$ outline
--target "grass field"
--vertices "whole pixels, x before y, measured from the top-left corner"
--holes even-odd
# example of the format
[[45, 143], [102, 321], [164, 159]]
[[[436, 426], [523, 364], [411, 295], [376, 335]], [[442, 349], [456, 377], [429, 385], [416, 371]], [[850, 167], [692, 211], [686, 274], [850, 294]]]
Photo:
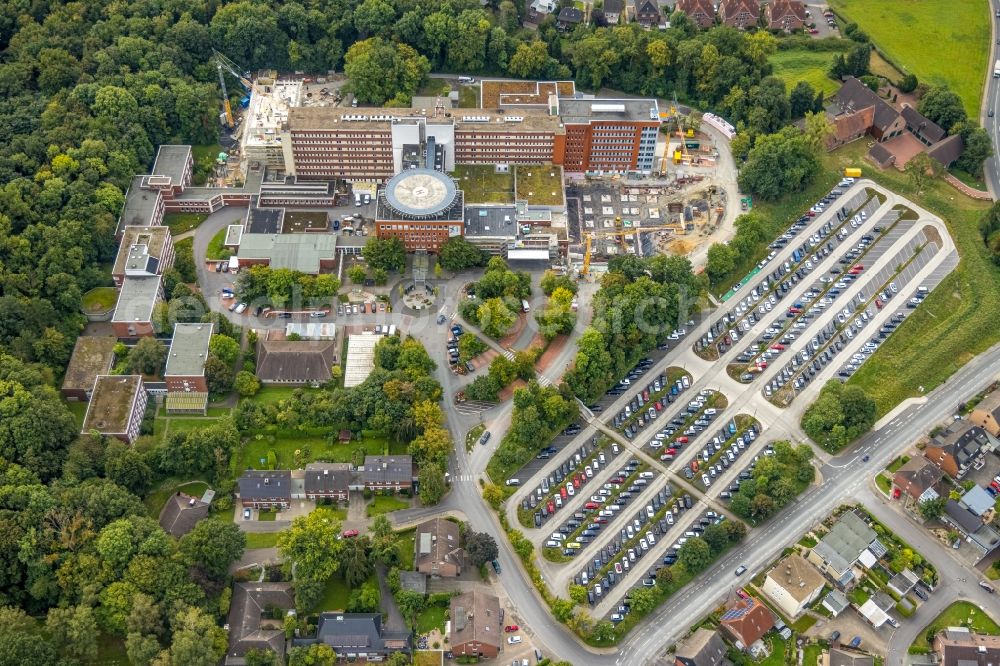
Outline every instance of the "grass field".
[[415, 529], [408, 530], [396, 533], [396, 546], [399, 563], [400, 570], [413, 570], [415, 553]]
[[97, 287], [86, 292], [82, 297], [82, 309], [88, 313], [99, 313], [106, 312], [115, 307], [119, 293], [115, 287]]
[[846, 20], [856, 22], [895, 65], [916, 75], [920, 81], [933, 85], [948, 84], [961, 98], [970, 117], [977, 117], [987, 64], [990, 35], [989, 4], [982, 2], [954, 2], [950, 0], [927, 0], [904, 2], [897, 0], [830, 0], [831, 7]]
[[163, 221], [163, 225], [169, 227], [172, 237], [195, 229], [207, 218], [207, 214], [195, 213], [171, 213], [165, 215]]
[[201, 497], [209, 486], [205, 481], [192, 481], [178, 485], [179, 480], [175, 478], [169, 478], [164, 480], [143, 499], [149, 513], [153, 518], [157, 518], [167, 500], [174, 492], [179, 491], [194, 497]]
[[413, 657], [413, 666], [440, 666], [443, 662], [443, 651], [437, 650], [426, 650], [422, 651], [415, 651]]
[[409, 508], [409, 503], [392, 496], [383, 496], [379, 495], [374, 497], [367, 507], [367, 516], [371, 518], [379, 515], [403, 509]]
[[514, 185], [512, 173], [495, 173], [495, 168], [490, 165], [458, 165], [455, 170], [454, 177], [458, 181], [468, 203], [513, 203]]
[[322, 597], [313, 610], [317, 612], [337, 610], [346, 610], [350, 595], [351, 590], [341, 575], [334, 575], [328, 579], [324, 592]]
[[928, 648], [926, 637], [932, 628], [934, 633], [948, 626], [969, 626], [973, 632], [984, 634], [1000, 634], [1000, 625], [975, 604], [964, 601], [958, 601], [949, 606], [922, 631], [918, 634], [913, 647]]
[[426, 634], [435, 629], [437, 629], [444, 633], [445, 623], [445, 614], [449, 608], [432, 604], [427, 606], [416, 618], [415, 632], [418, 634]]
[[[988, 204], [966, 198], [942, 180], [931, 181], [919, 194], [905, 175], [893, 169], [882, 172], [866, 167], [864, 175], [937, 214], [945, 221], [961, 256], [960, 264], [903, 323], [849, 381], [871, 393], [876, 399], [879, 416], [883, 415], [904, 399], [921, 395], [939, 385], [974, 356], [1000, 341], [1000, 330], [994, 325], [1000, 318], [1000, 272], [986, 254], [978, 232], [978, 222]], [[826, 157], [827, 164], [841, 173], [844, 166], [861, 164], [866, 147], [864, 142], [856, 142]]]
[[816, 90], [823, 90], [826, 95], [834, 93], [839, 87], [837, 82], [827, 76], [830, 64], [837, 53], [826, 51], [790, 50], [779, 50], [768, 59], [774, 68], [774, 75], [785, 81], [786, 89], [789, 93], [799, 81], [806, 81]]
[[278, 537], [281, 532], [272, 532], [270, 533], [246, 533], [246, 549], [271, 548], [276, 547]]
[[192, 183], [197, 186], [205, 185], [208, 176], [212, 171], [216, 159], [222, 148], [217, 144], [192, 145], [192, 156], [194, 163], [194, 168], [192, 176]]
[[822, 655], [823, 649], [820, 645], [811, 644], [804, 647], [804, 654], [802, 662], [802, 666], [817, 666], [819, 657]]
[[[386, 439], [367, 432], [362, 440], [354, 440], [348, 443], [330, 443], [329, 435], [321, 434], [312, 434], [295, 431], [280, 431], [250, 441], [237, 453], [238, 459], [236, 468], [238, 472], [248, 468], [260, 469], [266, 467], [269, 450], [276, 454], [278, 469], [295, 469], [306, 463], [319, 460], [329, 462], [357, 462], [355, 454], [363, 449], [366, 455], [379, 455], [385, 453]], [[300, 452], [300, 460], [296, 461], [295, 454], [296, 449]]]
[[561, 167], [542, 165], [517, 165], [515, 169], [516, 194], [518, 199], [523, 199], [534, 205], [560, 205], [563, 201], [562, 171]]
[[268, 386], [263, 388], [251, 399], [261, 405], [277, 404], [283, 400], [286, 400], [291, 398], [295, 390], [312, 391], [318, 391], [319, 389], [285, 387], [277, 386]]
[[223, 246], [228, 228], [223, 227], [209, 242], [206, 249], [206, 259], [219, 260], [224, 260], [229, 258], [232, 254], [231, 250]]
[[78, 401], [65, 402], [69, 410], [73, 415], [78, 429], [82, 429], [83, 424], [86, 414], [87, 408], [89, 403]]
[[479, 108], [479, 84], [469, 86], [459, 86], [459, 108]]

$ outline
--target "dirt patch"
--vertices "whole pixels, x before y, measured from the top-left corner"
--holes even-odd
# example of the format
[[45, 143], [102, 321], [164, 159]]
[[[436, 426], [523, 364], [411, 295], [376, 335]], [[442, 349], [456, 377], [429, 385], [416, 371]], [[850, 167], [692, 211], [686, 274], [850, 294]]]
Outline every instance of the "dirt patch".
[[[551, 341], [538, 360], [535, 365], [536, 373], [545, 373], [549, 368], [554, 359], [557, 357], [568, 342], [568, 336], [563, 335], [559, 335]], [[532, 347], [536, 344], [536, 340], [532, 340]], [[541, 335], [535, 337], [541, 338]]]
[[469, 361], [475, 369], [478, 370], [489, 365], [498, 354], [498, 352], [492, 348]]
[[499, 341], [500, 346], [506, 349], [510, 349], [520, 336], [527, 324], [527, 313], [522, 312], [518, 316], [517, 320], [511, 330], [502, 338]]
[[524, 380], [516, 379], [515, 381], [500, 391], [499, 396], [499, 400], [502, 402], [506, 401], [512, 398], [513, 394], [516, 389], [525, 387], [527, 384]]
[[927, 238], [929, 242], [934, 243], [939, 250], [943, 245], [943, 240], [937, 228], [932, 225], [927, 225], [923, 227], [922, 231]]

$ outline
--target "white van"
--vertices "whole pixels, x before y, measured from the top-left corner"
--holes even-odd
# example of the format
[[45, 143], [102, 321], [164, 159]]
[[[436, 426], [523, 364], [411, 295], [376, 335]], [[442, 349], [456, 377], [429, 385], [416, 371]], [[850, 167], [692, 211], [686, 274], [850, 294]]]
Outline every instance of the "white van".
[[511, 478], [513, 479], [509, 479], [505, 482], [507, 486], [519, 486], [520, 484], [520, 480], [516, 478]]

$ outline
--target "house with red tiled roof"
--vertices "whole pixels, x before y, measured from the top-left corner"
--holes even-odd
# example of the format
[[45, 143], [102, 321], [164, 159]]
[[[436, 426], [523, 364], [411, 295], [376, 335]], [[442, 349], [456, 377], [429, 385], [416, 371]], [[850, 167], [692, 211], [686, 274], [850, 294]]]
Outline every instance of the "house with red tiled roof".
[[725, 612], [720, 619], [719, 631], [739, 649], [746, 651], [775, 626], [773, 614], [769, 608], [754, 597], [739, 598], [736, 603]]
[[683, 13], [701, 28], [707, 28], [712, 26], [715, 21], [715, 9], [711, 0], [678, 0], [673, 11], [678, 11]]
[[807, 20], [805, 4], [800, 0], [774, 0], [765, 6], [765, 19], [770, 30], [782, 30], [789, 32], [803, 29]]
[[723, 0], [719, 5], [718, 13], [722, 23], [731, 27], [742, 29], [752, 28], [757, 26], [760, 18], [760, 7], [756, 0]]

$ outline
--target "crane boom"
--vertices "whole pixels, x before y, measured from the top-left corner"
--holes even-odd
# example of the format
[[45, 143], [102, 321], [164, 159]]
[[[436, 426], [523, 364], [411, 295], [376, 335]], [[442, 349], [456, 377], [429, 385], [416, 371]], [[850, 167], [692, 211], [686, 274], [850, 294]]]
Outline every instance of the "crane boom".
[[235, 124], [227, 89], [224, 78], [222, 63], [217, 63], [217, 68], [222, 95], [223, 106], [226, 119], [226, 123], [228, 127], [232, 128]]

